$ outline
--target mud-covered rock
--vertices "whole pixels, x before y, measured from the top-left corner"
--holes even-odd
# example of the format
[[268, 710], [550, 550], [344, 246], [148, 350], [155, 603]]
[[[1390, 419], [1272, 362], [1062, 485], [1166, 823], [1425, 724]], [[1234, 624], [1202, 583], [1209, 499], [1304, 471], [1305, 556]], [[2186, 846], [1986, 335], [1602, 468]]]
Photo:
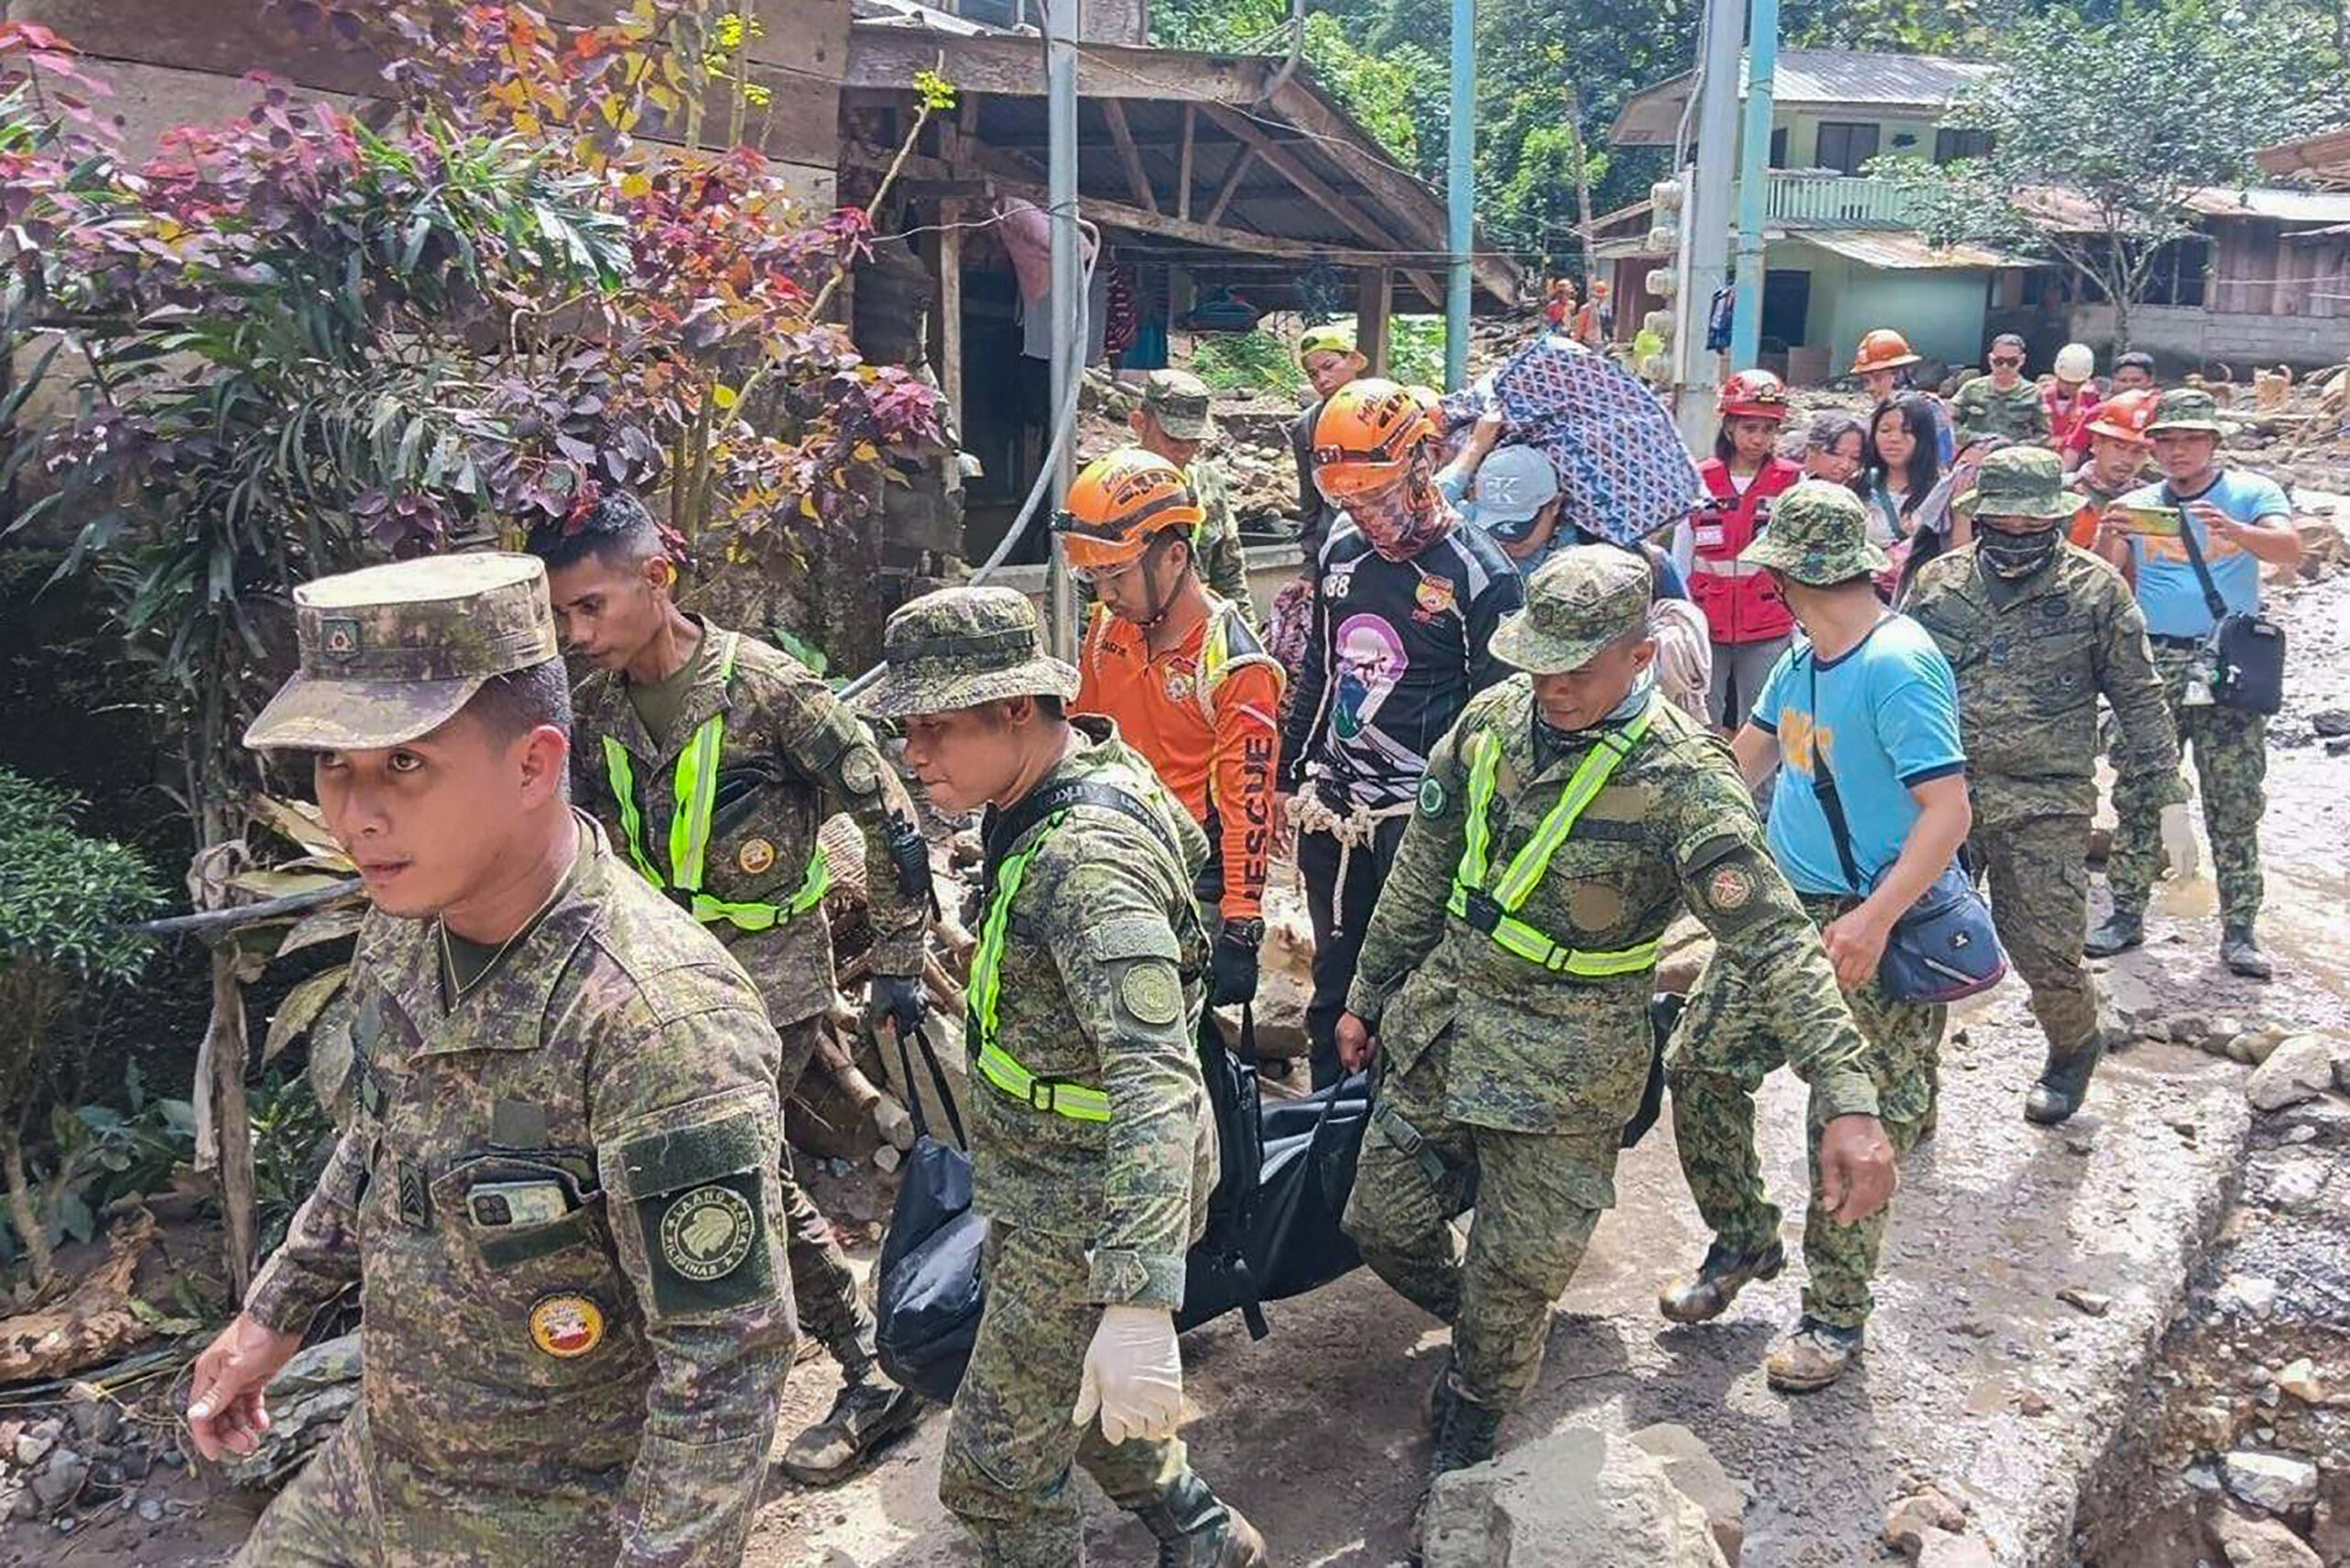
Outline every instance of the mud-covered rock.
[[1745, 1537], [1744, 1515], [1749, 1500], [1749, 1488], [1728, 1473], [1701, 1438], [1685, 1426], [1660, 1422], [1631, 1433], [1629, 1440], [1655, 1457], [1662, 1465], [1668, 1479], [1707, 1511], [1716, 1542], [1730, 1568], [1739, 1568]]
[[2280, 1110], [2326, 1092], [2333, 1085], [2336, 1062], [2346, 1050], [2342, 1043], [2319, 1035], [2301, 1035], [2284, 1039], [2246, 1081], [2245, 1093], [2255, 1108], [2266, 1113]]
[[1575, 1427], [1522, 1447], [1494, 1461], [1440, 1477], [1428, 1503], [1424, 1568], [1500, 1568], [1513, 1564], [1640, 1564], [1644, 1568], [1729, 1568], [1703, 1507], [1670, 1480], [1661, 1461], [1627, 1439]]
[[2221, 1475], [2229, 1494], [2247, 1505], [2276, 1516], [2311, 1506], [2317, 1499], [2319, 1473], [2315, 1464], [2288, 1455], [2238, 1450], [2224, 1456]]
[[2229, 1568], [2324, 1568], [2316, 1551], [2279, 1520], [2252, 1516], [2224, 1507], [2214, 1511], [2209, 1529]]

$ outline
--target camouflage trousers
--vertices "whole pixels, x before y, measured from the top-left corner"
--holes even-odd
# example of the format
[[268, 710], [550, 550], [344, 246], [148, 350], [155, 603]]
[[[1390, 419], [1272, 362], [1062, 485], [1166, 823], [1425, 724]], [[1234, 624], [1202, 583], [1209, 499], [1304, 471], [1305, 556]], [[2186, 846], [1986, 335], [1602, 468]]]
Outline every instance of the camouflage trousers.
[[939, 1496], [976, 1539], [984, 1568], [1080, 1568], [1084, 1560], [1078, 1495], [1072, 1485], [1071, 1464], [1081, 1464], [1117, 1506], [1131, 1510], [1165, 1500], [1189, 1475], [1185, 1447], [1179, 1439], [1108, 1443], [1096, 1421], [1081, 1428], [1072, 1424], [1086, 1354], [1103, 1311], [1091, 1296], [1088, 1249], [1083, 1240], [991, 1223], [981, 1260], [988, 1297], [971, 1355], [954, 1403], [942, 1464]]
[[384, 1455], [372, 1441], [363, 1403], [273, 1501], [232, 1561], [231, 1568], [539, 1568], [554, 1562], [612, 1562], [621, 1551], [621, 1476], [614, 1475], [610, 1492], [570, 1485], [559, 1493], [530, 1494], [456, 1487]]
[[[1775, 1038], [1752, 999], [1754, 988], [1772, 982], [1718, 956], [1701, 977], [1666, 1057], [1673, 1116], [1682, 1168], [1700, 1213], [1720, 1243], [1740, 1250], [1758, 1249], [1778, 1239], [1783, 1215], [1766, 1197], [1757, 1148], [1754, 1096], [1768, 1075], [1787, 1061], [1787, 1043]], [[1895, 1001], [1874, 980], [1844, 995], [1869, 1048], [1865, 1065], [1879, 1095], [1881, 1122], [1897, 1155], [1917, 1143], [1933, 1115], [1940, 1046], [1947, 1008]], [[1819, 1203], [1819, 1142], [1825, 1125], [1816, 1112], [1807, 1119], [1810, 1192], [1802, 1242], [1807, 1271], [1804, 1313], [1833, 1327], [1859, 1327], [1874, 1305], [1870, 1288], [1889, 1215], [1889, 1206], [1853, 1225], [1836, 1223]], [[1848, 901], [1806, 896], [1803, 902], [1822, 927], [1848, 905]]]
[[[2182, 706], [2188, 676], [2199, 656], [2196, 650], [2157, 641], [2153, 652], [2183, 749], [2192, 746], [2222, 919], [2229, 924], [2249, 924], [2256, 919], [2263, 901], [2264, 885], [2257, 834], [2266, 806], [2266, 717], [2209, 704]], [[2107, 876], [2116, 911], [2143, 915], [2158, 869], [2161, 798], [2155, 793], [2116, 790], [2118, 824], [2107, 862]]]
[[[798, 1319], [802, 1331], [824, 1346], [852, 1382], [864, 1378], [877, 1363], [877, 1322], [860, 1294], [855, 1275], [833, 1228], [793, 1174], [791, 1149], [787, 1142], [780, 1154], [787, 1261]], [[781, 1028], [783, 1072], [779, 1093], [788, 1100], [812, 1056], [820, 1020], [811, 1018]]]
[[1996, 930], [2014, 969], [2029, 987], [2031, 1009], [2048, 1043], [2052, 1061], [2094, 1047], [2098, 1037], [2097, 989], [2083, 961], [2088, 892], [2087, 854], [2091, 823], [2086, 815], [2054, 815], [2028, 818], [1993, 829], [1976, 828], [1967, 848], [1984, 876]]
[[[1612, 1178], [1620, 1134], [1517, 1132], [1462, 1123], [1446, 1114], [1438, 1050], [1433, 1048], [1404, 1073], [1381, 1084], [1378, 1113], [1365, 1137], [1342, 1226], [1375, 1272], [1406, 1299], [1452, 1327], [1453, 1373], [1460, 1394], [1480, 1406], [1505, 1412], [1516, 1406], [1537, 1383], [1553, 1303], [1572, 1282], [1601, 1214], [1615, 1204]], [[1478, 1197], [1464, 1249], [1450, 1222], [1472, 1170]]]

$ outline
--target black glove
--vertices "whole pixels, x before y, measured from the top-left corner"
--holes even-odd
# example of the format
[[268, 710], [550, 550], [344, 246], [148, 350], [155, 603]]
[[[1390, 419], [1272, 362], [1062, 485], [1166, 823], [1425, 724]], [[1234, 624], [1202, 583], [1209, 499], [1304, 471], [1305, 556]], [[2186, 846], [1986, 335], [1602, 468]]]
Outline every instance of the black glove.
[[1257, 992], [1259, 980], [1259, 951], [1262, 935], [1262, 921], [1227, 921], [1213, 946], [1211, 968], [1211, 1003], [1220, 1005], [1252, 1002]]
[[921, 977], [876, 975], [871, 979], [867, 1019], [877, 1026], [887, 1022], [900, 1038], [909, 1038], [920, 1028], [927, 1011], [925, 988]]

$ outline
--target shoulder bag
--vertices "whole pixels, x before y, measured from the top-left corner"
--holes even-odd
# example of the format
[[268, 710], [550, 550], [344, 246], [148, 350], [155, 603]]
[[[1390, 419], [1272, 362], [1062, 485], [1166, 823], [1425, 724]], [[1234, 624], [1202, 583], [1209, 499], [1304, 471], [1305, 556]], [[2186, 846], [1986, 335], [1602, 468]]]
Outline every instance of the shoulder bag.
[[2248, 613], [2232, 610], [2220, 594], [2198, 542], [2195, 522], [2181, 513], [2181, 539], [2215, 624], [2208, 641], [2213, 666], [2210, 683], [2214, 705], [2262, 716], [2275, 715], [2281, 708], [2286, 639], [2282, 628], [2255, 611]]

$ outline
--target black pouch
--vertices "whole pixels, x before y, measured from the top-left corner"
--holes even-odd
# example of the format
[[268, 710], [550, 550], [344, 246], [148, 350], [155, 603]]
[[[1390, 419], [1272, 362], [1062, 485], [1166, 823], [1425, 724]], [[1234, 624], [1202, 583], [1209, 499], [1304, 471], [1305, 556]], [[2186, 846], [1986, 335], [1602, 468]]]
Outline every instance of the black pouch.
[[905, 1035], [898, 1036], [909, 1108], [919, 1137], [903, 1170], [893, 1213], [876, 1269], [877, 1344], [881, 1369], [892, 1379], [939, 1404], [951, 1404], [976, 1338], [985, 1299], [982, 1262], [987, 1221], [972, 1210], [972, 1174], [968, 1141], [925, 1029], [913, 1031], [956, 1142], [952, 1147], [931, 1136]]
[[2180, 535], [2215, 625], [2209, 640], [2213, 666], [2210, 694], [2216, 706], [2262, 716], [2272, 716], [2281, 710], [2285, 652], [2284, 629], [2257, 613], [2231, 610], [2219, 592], [2202, 554], [2192, 521], [2182, 517]]

